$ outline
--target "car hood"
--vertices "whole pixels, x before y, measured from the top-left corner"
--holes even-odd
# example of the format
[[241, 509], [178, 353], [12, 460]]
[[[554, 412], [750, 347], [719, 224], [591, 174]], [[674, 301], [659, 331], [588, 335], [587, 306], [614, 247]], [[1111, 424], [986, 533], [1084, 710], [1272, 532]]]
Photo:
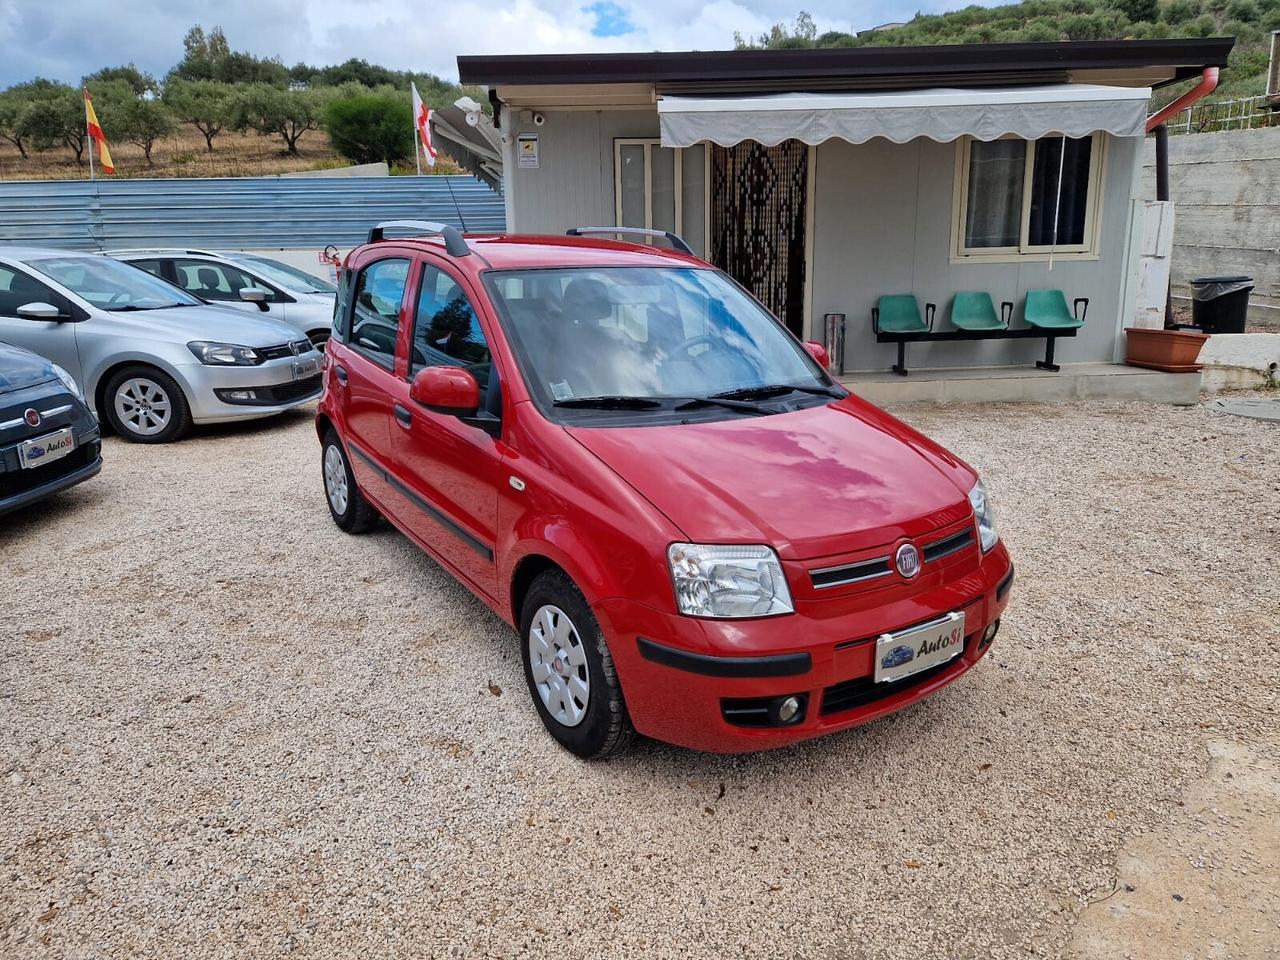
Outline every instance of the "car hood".
[[298, 329], [284, 322], [270, 317], [254, 315], [237, 309], [210, 305], [198, 305], [138, 311], [105, 312], [118, 331], [131, 330], [144, 337], [161, 337], [183, 342], [198, 340], [218, 341], [253, 347], [273, 346], [300, 339]]
[[27, 350], [4, 343], [0, 343], [0, 394], [11, 392], [41, 383], [56, 379], [57, 375], [48, 360]]
[[786, 413], [705, 423], [627, 428], [566, 427], [568, 432], [666, 515], [691, 541], [768, 543], [787, 559], [810, 559], [883, 545], [903, 536], [916, 536], [971, 515], [967, 493], [977, 476], [971, 468], [911, 428], [864, 401], [850, 397], [834, 403]]

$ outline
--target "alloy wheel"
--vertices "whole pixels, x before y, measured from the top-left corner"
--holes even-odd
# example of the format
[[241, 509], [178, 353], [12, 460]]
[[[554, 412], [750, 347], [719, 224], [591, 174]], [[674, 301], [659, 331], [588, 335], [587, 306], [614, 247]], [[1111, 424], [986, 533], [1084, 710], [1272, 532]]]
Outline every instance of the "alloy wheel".
[[133, 433], [143, 436], [151, 436], [159, 433], [167, 427], [172, 415], [171, 399], [162, 386], [154, 381], [143, 377], [135, 377], [123, 382], [118, 388], [113, 399], [114, 409], [118, 419]]
[[529, 631], [528, 656], [536, 689], [548, 713], [560, 724], [567, 727], [577, 726], [585, 717], [589, 703], [590, 681], [585, 648], [576, 627], [565, 612], [557, 606], [548, 604], [540, 607], [534, 616]]
[[349, 496], [345, 463], [341, 452], [336, 445], [330, 444], [325, 451], [323, 464], [325, 485], [328, 498], [334, 512], [340, 515], [345, 514], [348, 506]]

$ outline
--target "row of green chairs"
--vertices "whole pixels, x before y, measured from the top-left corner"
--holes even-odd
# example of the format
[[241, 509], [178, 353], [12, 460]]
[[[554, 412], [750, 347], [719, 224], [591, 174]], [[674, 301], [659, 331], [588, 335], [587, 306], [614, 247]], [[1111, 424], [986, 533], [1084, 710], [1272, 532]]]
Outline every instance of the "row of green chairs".
[[1028, 290], [1023, 311], [1028, 327], [1009, 329], [1015, 307], [1011, 301], [1003, 301], [998, 315], [990, 294], [978, 290], [954, 294], [950, 314], [953, 330], [934, 332], [933, 325], [937, 310], [936, 304], [926, 303], [923, 318], [915, 295], [881, 296], [872, 311], [873, 329], [879, 342], [897, 342], [898, 362], [892, 367], [895, 373], [906, 376], [906, 346], [907, 342], [1015, 338], [1046, 338], [1045, 360], [1035, 362], [1038, 368], [1056, 372], [1061, 368], [1054, 362], [1055, 337], [1074, 336], [1077, 329], [1084, 326], [1089, 298], [1077, 298], [1069, 310], [1065, 295], [1060, 289]]
[[[1084, 325], [1089, 298], [1076, 298], [1073, 309], [1069, 309], [1065, 295], [1060, 289], [1028, 290], [1024, 307], [1024, 316], [1030, 326], [1047, 330], [1075, 329]], [[915, 295], [882, 296], [872, 312], [874, 332], [879, 333], [902, 334], [931, 332], [937, 304], [926, 303], [923, 320]], [[1003, 301], [998, 316], [991, 296], [985, 292], [959, 292], [953, 297], [950, 319], [956, 329], [975, 332], [1008, 330], [1014, 305], [1011, 301]]]

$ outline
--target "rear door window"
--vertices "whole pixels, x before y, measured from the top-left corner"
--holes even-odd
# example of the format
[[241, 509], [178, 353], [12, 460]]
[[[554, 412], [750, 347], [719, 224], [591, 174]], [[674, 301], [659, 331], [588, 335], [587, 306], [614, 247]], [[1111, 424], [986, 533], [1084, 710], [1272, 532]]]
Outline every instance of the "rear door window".
[[396, 348], [399, 332], [401, 307], [410, 269], [410, 260], [401, 258], [389, 258], [371, 263], [360, 272], [355, 282], [350, 330], [346, 342], [389, 370], [394, 369]]

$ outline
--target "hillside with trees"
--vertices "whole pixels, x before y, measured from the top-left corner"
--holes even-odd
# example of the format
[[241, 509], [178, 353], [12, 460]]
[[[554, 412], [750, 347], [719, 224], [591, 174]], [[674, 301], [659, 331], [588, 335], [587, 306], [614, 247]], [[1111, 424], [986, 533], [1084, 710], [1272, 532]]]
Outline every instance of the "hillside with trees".
[[[81, 89], [87, 87], [116, 162], [117, 176], [210, 176], [276, 173], [385, 160], [397, 172], [412, 172], [414, 143], [409, 90], [413, 81], [429, 107], [448, 105], [468, 90], [433, 75], [396, 71], [355, 59], [336, 66], [285, 65], [279, 61], [233, 50], [221, 29], [193, 26], [185, 36], [183, 58], [162, 78], [151, 77], [131, 64], [101, 69], [84, 77], [78, 87], [38, 77], [0, 91], [0, 179], [81, 177], [87, 175], [85, 120]], [[433, 172], [457, 172], [446, 160]]]
[[[853, 33], [834, 31], [820, 33], [810, 15], [802, 11], [792, 25], [776, 24], [766, 34], [755, 36], [734, 35], [738, 49], [765, 48], [852, 47], [1012, 42], [1231, 36], [1238, 38], [1215, 99], [1225, 99], [1261, 95], [1265, 90], [1270, 31], [1280, 29], [1280, 0], [1025, 0], [1019, 3], [993, 7], [972, 6], [939, 15], [918, 14], [907, 23]], [[1162, 99], [1172, 99], [1181, 89], [1159, 92]]]

